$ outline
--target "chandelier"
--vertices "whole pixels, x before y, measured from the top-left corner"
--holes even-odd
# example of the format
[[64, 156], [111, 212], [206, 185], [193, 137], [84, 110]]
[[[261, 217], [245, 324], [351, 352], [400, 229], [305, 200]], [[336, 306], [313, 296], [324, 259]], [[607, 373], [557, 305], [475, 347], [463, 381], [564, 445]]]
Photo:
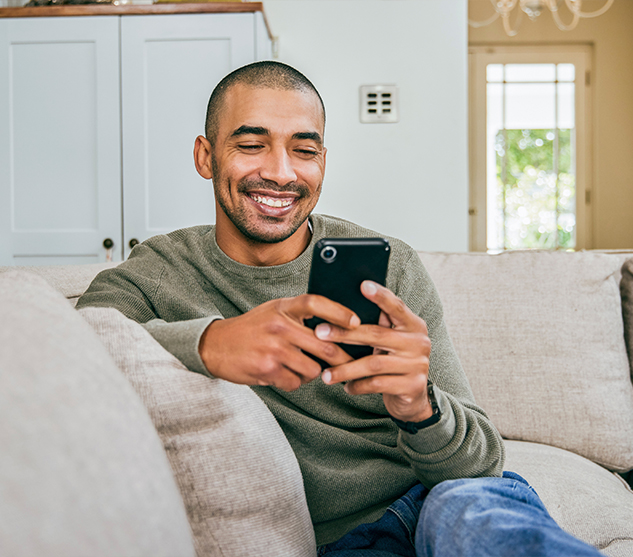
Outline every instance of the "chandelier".
[[[504, 29], [508, 36], [516, 36], [523, 12], [533, 21], [541, 14], [546, 7], [551, 11], [553, 19], [560, 30], [569, 31], [575, 28], [581, 18], [590, 18], [602, 15], [612, 6], [614, 0], [609, 0], [599, 9], [593, 12], [582, 12], [583, 0], [490, 0], [496, 12], [490, 19], [481, 22], [469, 21], [469, 25], [473, 27], [482, 27], [491, 24], [501, 16]], [[571, 21], [567, 24], [562, 21], [559, 8], [564, 4], [572, 15]], [[513, 29], [510, 22], [511, 13], [518, 4], [519, 8], [515, 21], [515, 28]]]

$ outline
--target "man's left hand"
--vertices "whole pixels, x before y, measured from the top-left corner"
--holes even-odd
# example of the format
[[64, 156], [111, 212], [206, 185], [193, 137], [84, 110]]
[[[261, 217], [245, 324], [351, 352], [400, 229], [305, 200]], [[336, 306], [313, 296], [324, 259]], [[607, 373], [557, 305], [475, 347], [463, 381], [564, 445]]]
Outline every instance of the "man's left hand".
[[426, 324], [420, 317], [416, 315], [397, 297], [389, 289], [370, 281], [364, 281], [360, 288], [365, 297], [379, 306], [382, 311], [378, 325], [362, 325], [355, 329], [347, 330], [327, 324], [319, 324], [314, 332], [319, 339], [331, 342], [373, 346], [374, 350], [372, 355], [327, 369], [322, 374], [323, 381], [327, 384], [346, 382], [345, 389], [349, 394], [355, 395], [381, 392], [387, 412], [393, 417], [403, 421], [420, 422], [432, 416], [433, 411], [428, 397], [427, 388], [431, 345]]

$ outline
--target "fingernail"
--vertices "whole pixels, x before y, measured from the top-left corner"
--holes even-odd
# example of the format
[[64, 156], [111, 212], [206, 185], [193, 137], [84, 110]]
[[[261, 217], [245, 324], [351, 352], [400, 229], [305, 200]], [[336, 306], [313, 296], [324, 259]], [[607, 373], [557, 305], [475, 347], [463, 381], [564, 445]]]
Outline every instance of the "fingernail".
[[364, 285], [366, 293], [372, 295], [376, 293], [377, 292], [377, 288], [376, 284], [370, 281], [365, 281]]
[[328, 337], [331, 331], [331, 328], [329, 324], [325, 323], [322, 323], [316, 326], [315, 330], [316, 336], [320, 339], [324, 339]]
[[361, 322], [359, 317], [358, 316], [354, 314], [351, 318], [349, 323], [350, 325], [350, 327], [354, 328], [360, 326]]
[[332, 379], [332, 375], [330, 371], [329, 370], [325, 370], [324, 372], [323, 370], [322, 376], [321, 376], [324, 383], [328, 384], [330, 383]]

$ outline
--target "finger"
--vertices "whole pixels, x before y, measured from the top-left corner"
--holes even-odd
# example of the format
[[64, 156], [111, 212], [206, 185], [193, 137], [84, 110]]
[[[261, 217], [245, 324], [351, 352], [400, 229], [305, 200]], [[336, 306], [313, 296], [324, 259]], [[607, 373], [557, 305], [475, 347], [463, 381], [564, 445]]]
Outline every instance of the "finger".
[[[321, 371], [321, 367], [308, 356], [303, 355], [302, 351], [312, 355], [326, 362], [330, 365], [340, 365], [352, 360], [351, 356], [335, 343], [322, 340], [316, 337], [313, 330], [294, 320], [287, 319], [275, 325], [269, 324], [269, 332], [273, 334], [275, 339], [284, 339], [277, 348], [276, 358], [301, 376], [306, 376], [308, 381], [314, 379]], [[317, 367], [311, 365], [306, 370], [304, 357]], [[301, 354], [301, 357], [297, 359], [297, 354]], [[337, 327], [337, 330], [346, 330]], [[289, 344], [292, 348], [287, 350]], [[273, 352], [276, 346], [273, 344]]]
[[415, 355], [424, 353], [426, 349], [430, 350], [430, 342], [427, 336], [420, 332], [410, 333], [406, 331], [388, 328], [377, 325], [363, 325], [353, 330], [348, 330], [335, 327], [327, 323], [317, 325], [315, 335], [321, 340], [339, 343], [370, 346], [391, 353], [398, 353], [402, 355]]
[[345, 364], [329, 368], [322, 373], [322, 379], [327, 384], [332, 384], [355, 381], [369, 377], [382, 376], [406, 376], [420, 374], [425, 375], [428, 371], [428, 358], [421, 358], [413, 360], [407, 357], [402, 357], [390, 355], [375, 354]]
[[338, 366], [353, 361], [353, 358], [338, 345], [330, 342], [324, 342], [316, 338], [309, 328], [309, 338], [296, 344], [305, 352], [326, 362], [331, 366]]
[[394, 375], [380, 375], [362, 378], [352, 381], [346, 383], [344, 388], [347, 393], [352, 395], [381, 394], [396, 397], [401, 397], [406, 398], [409, 403], [422, 397], [426, 391], [427, 385], [427, 377], [422, 374], [410, 376]]
[[364, 281], [361, 285], [361, 291], [365, 297], [379, 306], [382, 311], [386, 314], [395, 328], [401, 328], [413, 330], [422, 330], [426, 333], [426, 326], [422, 320], [409, 309], [403, 301], [387, 288], [372, 281]]
[[356, 314], [348, 308], [323, 296], [311, 294], [306, 294], [293, 298], [289, 298], [282, 300], [282, 310], [296, 320], [302, 323], [306, 319], [317, 317], [343, 328], [354, 328], [360, 325], [360, 320]]
[[[322, 371], [320, 363], [316, 362], [305, 350], [298, 349], [284, 361], [284, 365], [289, 369], [301, 377], [303, 383], [307, 383], [318, 377]], [[323, 353], [318, 356], [322, 358]]]
[[391, 328], [393, 324], [386, 313], [381, 311], [378, 323], [378, 325], [383, 326], [381, 327]]

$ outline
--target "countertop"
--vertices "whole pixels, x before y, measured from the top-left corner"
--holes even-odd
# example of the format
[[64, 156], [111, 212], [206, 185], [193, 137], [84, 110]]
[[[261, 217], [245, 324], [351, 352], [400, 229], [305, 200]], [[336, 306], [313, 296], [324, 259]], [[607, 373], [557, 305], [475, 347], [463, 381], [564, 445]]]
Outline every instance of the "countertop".
[[150, 4], [121, 4], [117, 5], [104, 3], [94, 4], [74, 4], [28, 7], [22, 7], [0, 8], [0, 18], [75, 16], [115, 15], [187, 14], [204, 13], [244, 13], [263, 12], [263, 4], [259, 2], [207, 2], [185, 3], [161, 3]]

